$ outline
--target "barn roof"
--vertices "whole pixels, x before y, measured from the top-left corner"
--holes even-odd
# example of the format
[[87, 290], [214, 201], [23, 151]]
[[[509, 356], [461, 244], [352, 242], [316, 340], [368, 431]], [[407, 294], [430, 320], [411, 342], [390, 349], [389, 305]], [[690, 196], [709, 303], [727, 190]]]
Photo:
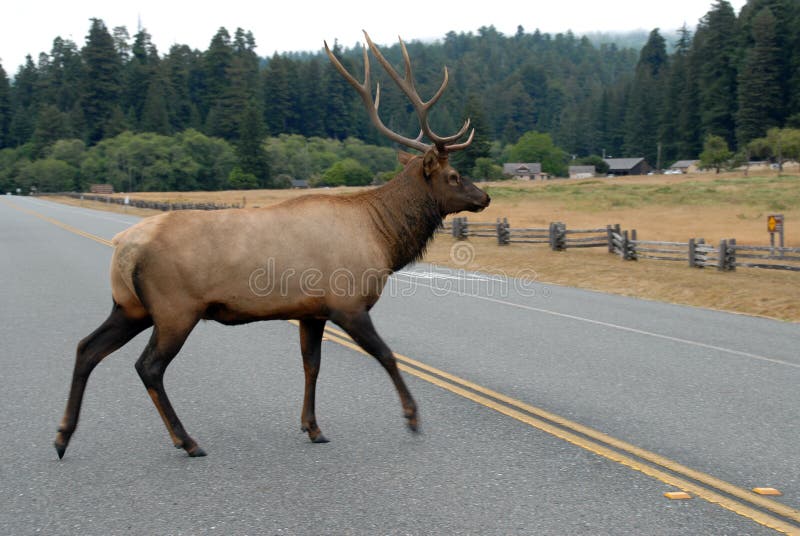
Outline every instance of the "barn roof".
[[620, 170], [631, 170], [644, 160], [643, 156], [636, 158], [609, 158], [604, 160], [609, 166], [609, 171]]
[[675, 169], [685, 169], [690, 167], [693, 165], [697, 164], [698, 160], [680, 160], [673, 163], [670, 167], [670, 168]]
[[568, 170], [570, 174], [594, 173], [596, 172], [595, 166], [591, 165], [572, 165], [574, 166], [569, 166]]

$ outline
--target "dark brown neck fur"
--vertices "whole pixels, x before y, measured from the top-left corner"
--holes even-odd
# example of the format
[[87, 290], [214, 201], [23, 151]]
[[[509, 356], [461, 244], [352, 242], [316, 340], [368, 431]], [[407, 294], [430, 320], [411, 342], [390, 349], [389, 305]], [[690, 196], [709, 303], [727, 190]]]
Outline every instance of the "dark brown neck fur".
[[364, 199], [367, 209], [379, 235], [385, 241], [392, 271], [397, 271], [412, 262], [419, 260], [423, 255], [436, 230], [442, 225], [443, 218], [436, 202], [428, 190], [419, 180], [402, 173], [382, 187], [364, 194]]

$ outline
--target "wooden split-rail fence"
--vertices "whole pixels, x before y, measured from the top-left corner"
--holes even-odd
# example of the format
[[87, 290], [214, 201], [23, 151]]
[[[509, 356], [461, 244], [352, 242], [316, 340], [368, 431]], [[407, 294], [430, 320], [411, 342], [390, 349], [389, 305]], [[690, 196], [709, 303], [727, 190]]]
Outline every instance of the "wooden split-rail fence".
[[506, 217], [493, 222], [471, 222], [465, 217], [457, 217], [445, 223], [441, 231], [450, 234], [458, 240], [465, 240], [471, 237], [495, 238], [499, 246], [517, 243], [534, 244], [547, 244], [554, 252], [574, 248], [603, 247], [625, 260], [646, 259], [660, 261], [682, 262], [693, 268], [715, 268], [721, 271], [733, 271], [739, 267], [796, 271], [800, 272], [800, 248], [747, 245], [738, 244], [735, 239], [725, 239], [716, 244], [707, 243], [703, 238], [693, 238], [685, 242], [639, 240], [636, 230], [622, 230], [618, 224], [594, 229], [569, 229], [563, 222], [553, 222], [546, 228], [512, 228]]
[[535, 228], [512, 228], [506, 218], [499, 219], [494, 223], [488, 222], [469, 222], [466, 217], [456, 217], [444, 224], [442, 231], [452, 235], [456, 239], [462, 240], [472, 237], [479, 237], [496, 238], [498, 245], [506, 245], [514, 243], [539, 244], [547, 244], [554, 250], [560, 251], [571, 248], [606, 247], [608, 243], [607, 228], [587, 229], [569, 229], [563, 222], [551, 222], [549, 227]]
[[608, 250], [626, 260], [651, 259], [651, 260], [685, 262], [692, 268], [715, 268], [721, 271], [732, 271], [740, 267], [796, 271], [800, 272], [800, 248], [794, 248], [737, 244], [736, 239], [723, 239], [717, 245], [708, 243], [702, 238], [693, 238], [685, 242], [674, 242], [639, 240], [636, 231], [621, 231], [617, 225], [609, 230], [610, 241]]

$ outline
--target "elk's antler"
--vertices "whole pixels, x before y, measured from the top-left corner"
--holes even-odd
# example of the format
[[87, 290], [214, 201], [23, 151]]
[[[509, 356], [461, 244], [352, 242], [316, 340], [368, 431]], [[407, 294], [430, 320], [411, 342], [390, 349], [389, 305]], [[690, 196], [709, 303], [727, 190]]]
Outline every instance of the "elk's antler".
[[[421, 128], [419, 136], [415, 139], [408, 138], [393, 131], [384, 125], [379, 116], [378, 111], [380, 99], [380, 84], [377, 85], [375, 100], [372, 96], [370, 77], [370, 67], [367, 49], [363, 49], [364, 59], [365, 79], [363, 84], [359, 83], [344, 67], [325, 43], [325, 49], [333, 65], [356, 90], [363, 101], [373, 123], [382, 133], [390, 139], [401, 144], [424, 152], [434, 146], [441, 152], [452, 152], [466, 148], [473, 141], [474, 127], [465, 143], [454, 143], [467, 133], [471, 121], [467, 119], [461, 129], [454, 135], [443, 137], [433, 132], [428, 121], [428, 113], [431, 108], [440, 98], [448, 84], [449, 80], [447, 68], [444, 68], [444, 80], [437, 92], [427, 102], [423, 102], [415, 87], [410, 59], [404, 42], [399, 39], [405, 64], [405, 76], [401, 77], [386, 59], [370, 38], [366, 31], [363, 31], [369, 48], [389, 75], [411, 102], [417, 114]], [[424, 136], [434, 143], [428, 144], [422, 142]]]

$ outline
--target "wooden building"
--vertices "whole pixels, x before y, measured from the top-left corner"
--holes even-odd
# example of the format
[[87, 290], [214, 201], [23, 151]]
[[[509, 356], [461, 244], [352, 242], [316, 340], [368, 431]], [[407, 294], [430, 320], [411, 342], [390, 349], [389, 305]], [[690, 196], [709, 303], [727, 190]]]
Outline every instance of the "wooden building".
[[616, 176], [635, 175], [645, 175], [652, 171], [651, 167], [642, 156], [637, 158], [608, 158], [603, 160], [608, 164], [609, 168], [608, 173]]
[[503, 174], [508, 177], [517, 179], [526, 180], [546, 179], [547, 178], [546, 174], [542, 173], [541, 163], [505, 163], [503, 166]]

